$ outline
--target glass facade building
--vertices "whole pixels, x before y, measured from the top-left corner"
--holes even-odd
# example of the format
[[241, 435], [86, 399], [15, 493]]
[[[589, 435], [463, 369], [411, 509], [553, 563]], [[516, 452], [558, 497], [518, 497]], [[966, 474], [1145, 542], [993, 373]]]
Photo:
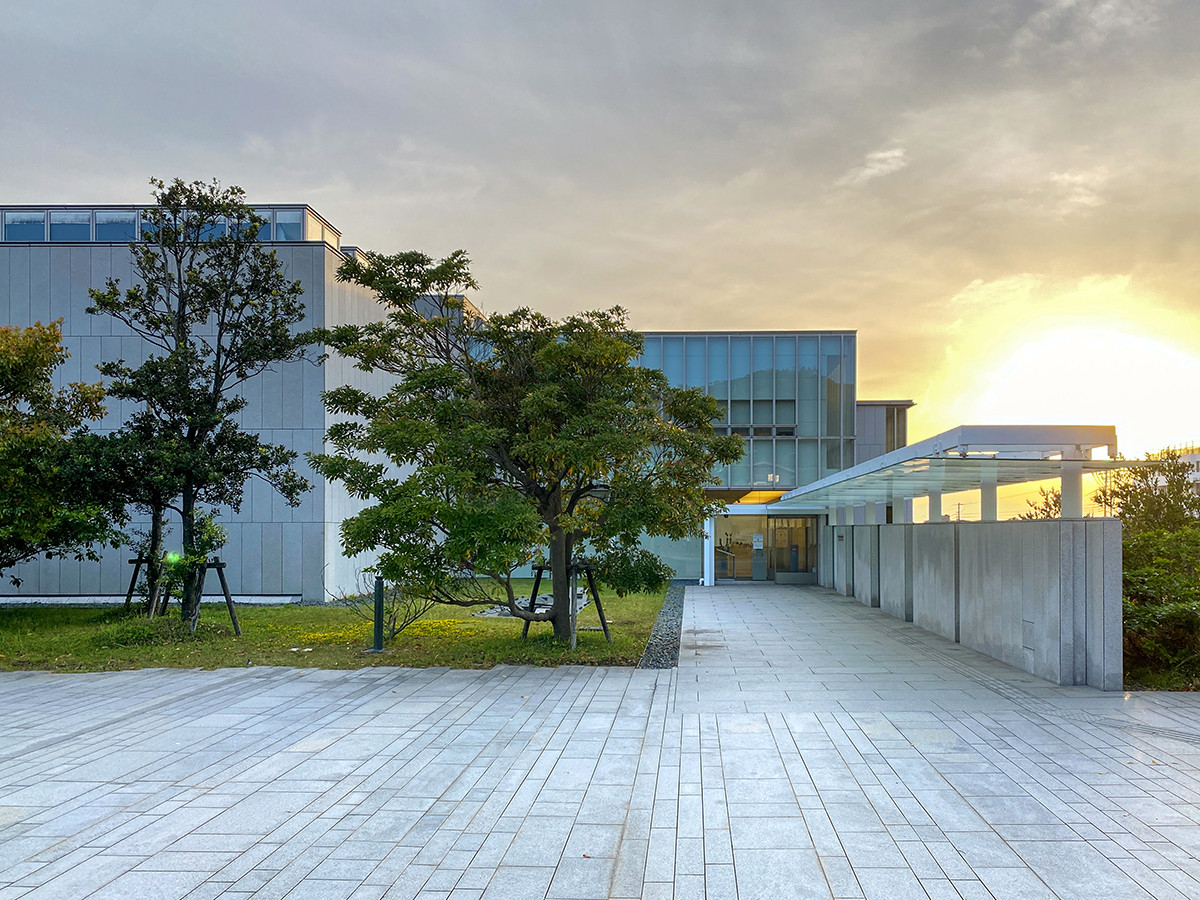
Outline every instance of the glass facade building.
[[[74, 206], [7, 206], [0, 210], [0, 243], [125, 243], [135, 240], [148, 226], [145, 207], [129, 206], [96, 207]], [[255, 210], [265, 221], [259, 231], [260, 241], [281, 243], [323, 242], [338, 250], [342, 234], [311, 208], [303, 205], [256, 205]], [[219, 235], [225, 226], [221, 225], [205, 237]]]
[[647, 332], [640, 364], [661, 369], [673, 386], [701, 388], [716, 399], [722, 412], [714, 424], [718, 431], [742, 436], [747, 448], [741, 461], [714, 471], [714, 487], [748, 490], [786, 491], [854, 465], [856, 406], [856, 336], [854, 331], [822, 332]]

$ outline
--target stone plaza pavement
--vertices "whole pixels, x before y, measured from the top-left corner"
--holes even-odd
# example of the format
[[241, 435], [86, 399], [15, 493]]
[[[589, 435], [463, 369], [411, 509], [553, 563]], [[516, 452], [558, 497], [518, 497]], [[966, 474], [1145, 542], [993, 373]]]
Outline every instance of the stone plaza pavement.
[[214, 671], [161, 670], [84, 675], [2, 674], [0, 680], [0, 899], [407, 898], [864, 898], [1200, 898], [1200, 696], [1103, 693], [1087, 688], [1057, 688], [820, 588], [740, 584], [688, 590], [680, 664], [675, 671], [508, 668], [468, 671], [373, 668], [350, 672], [271, 668]]

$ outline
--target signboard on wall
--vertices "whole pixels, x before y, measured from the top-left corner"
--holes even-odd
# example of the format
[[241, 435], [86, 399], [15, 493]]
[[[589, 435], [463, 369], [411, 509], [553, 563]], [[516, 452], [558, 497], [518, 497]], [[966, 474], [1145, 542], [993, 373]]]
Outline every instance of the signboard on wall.
[[753, 543], [752, 545], [754, 550], [764, 550], [764, 535], [760, 533], [754, 534], [752, 539]]

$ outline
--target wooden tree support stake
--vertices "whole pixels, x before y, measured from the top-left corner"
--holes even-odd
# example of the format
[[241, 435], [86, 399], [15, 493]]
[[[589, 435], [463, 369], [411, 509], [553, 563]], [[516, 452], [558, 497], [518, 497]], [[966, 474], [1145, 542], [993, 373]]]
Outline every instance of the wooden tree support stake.
[[[590, 596], [596, 606], [604, 634], [609, 644], [613, 643], [610, 631], [600, 599], [600, 595], [594, 577], [591, 565], [570, 565], [569, 571], [575, 573], [585, 573]], [[540, 584], [544, 572], [550, 567], [546, 566], [535, 566], [534, 582], [530, 597], [529, 612], [534, 612]], [[525, 619], [522, 634], [523, 639], [527, 639], [531, 620]]]
[[237, 618], [235, 606], [224, 572], [226, 564], [217, 557], [213, 557], [204, 566], [200, 576], [200, 582], [195, 609], [190, 624], [190, 630], [194, 632], [198, 624], [200, 607], [208, 571], [213, 568], [217, 571], [226, 604], [236, 636], [241, 636], [242, 632]]

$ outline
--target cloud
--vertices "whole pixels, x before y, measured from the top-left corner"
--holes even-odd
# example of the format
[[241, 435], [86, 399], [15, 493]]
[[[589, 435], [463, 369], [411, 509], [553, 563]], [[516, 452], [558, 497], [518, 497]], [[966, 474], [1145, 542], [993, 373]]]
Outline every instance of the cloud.
[[1013, 56], [1011, 61], [1018, 64], [1036, 55], [1051, 54], [1075, 55], [1094, 52], [1117, 40], [1143, 35], [1156, 27], [1160, 21], [1161, 0], [1047, 0], [1041, 8], [1030, 16], [1014, 35], [1011, 44]]
[[863, 164], [848, 171], [835, 182], [835, 187], [860, 187], [869, 181], [892, 174], [901, 170], [909, 164], [905, 149], [901, 147], [877, 151], [867, 154]]

